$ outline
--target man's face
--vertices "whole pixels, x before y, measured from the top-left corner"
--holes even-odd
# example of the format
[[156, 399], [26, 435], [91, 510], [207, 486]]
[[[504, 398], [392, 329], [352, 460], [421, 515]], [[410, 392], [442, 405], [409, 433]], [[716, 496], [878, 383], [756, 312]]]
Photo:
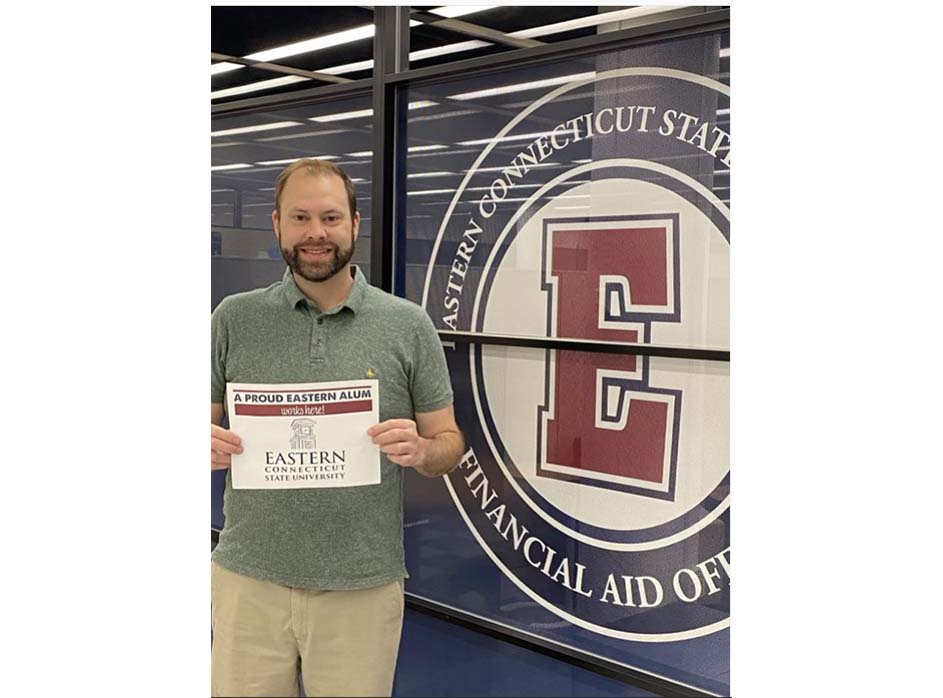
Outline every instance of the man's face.
[[329, 279], [346, 266], [352, 257], [359, 230], [359, 212], [352, 219], [345, 187], [341, 178], [334, 175], [314, 175], [299, 169], [289, 177], [282, 192], [280, 210], [273, 212], [273, 224], [283, 257], [291, 270], [309, 281], [318, 282]]

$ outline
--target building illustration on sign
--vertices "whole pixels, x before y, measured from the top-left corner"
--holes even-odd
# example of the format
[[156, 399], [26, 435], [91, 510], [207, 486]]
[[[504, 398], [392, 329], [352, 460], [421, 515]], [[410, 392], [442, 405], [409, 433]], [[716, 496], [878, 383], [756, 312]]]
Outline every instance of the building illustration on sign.
[[316, 425], [316, 421], [306, 418], [301, 418], [291, 421], [291, 427], [293, 431], [293, 435], [290, 440], [290, 450], [314, 450], [316, 447], [316, 440], [314, 430]]

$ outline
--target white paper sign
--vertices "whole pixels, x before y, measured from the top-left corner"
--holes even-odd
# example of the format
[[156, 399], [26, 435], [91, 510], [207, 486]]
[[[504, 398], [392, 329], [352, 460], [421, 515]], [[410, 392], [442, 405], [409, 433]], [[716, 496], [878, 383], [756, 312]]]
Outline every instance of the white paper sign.
[[294, 384], [227, 384], [228, 410], [230, 429], [242, 439], [243, 453], [232, 455], [232, 484], [235, 489], [286, 489], [360, 486], [380, 483], [380, 452], [366, 431], [378, 422], [378, 381], [373, 378], [353, 381]]

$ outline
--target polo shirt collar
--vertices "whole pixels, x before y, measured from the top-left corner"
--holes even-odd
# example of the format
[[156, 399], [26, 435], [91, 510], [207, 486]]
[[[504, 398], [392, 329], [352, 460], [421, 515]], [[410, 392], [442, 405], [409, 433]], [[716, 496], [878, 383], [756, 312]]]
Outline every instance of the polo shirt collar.
[[[347, 307], [356, 314], [361, 310], [368, 284], [359, 266], [351, 265], [354, 275], [354, 283], [347, 297], [337, 310]], [[290, 307], [295, 308], [299, 303], [307, 301], [307, 298], [297, 286], [290, 269], [286, 267], [282, 281], [282, 285], [285, 297]]]

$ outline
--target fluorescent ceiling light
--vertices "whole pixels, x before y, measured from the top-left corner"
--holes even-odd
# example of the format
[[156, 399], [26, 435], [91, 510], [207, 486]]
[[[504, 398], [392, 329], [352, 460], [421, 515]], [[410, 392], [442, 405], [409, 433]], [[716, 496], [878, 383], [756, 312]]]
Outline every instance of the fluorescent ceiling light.
[[576, 160], [571, 161], [579, 164], [583, 164], [592, 162], [592, 160], [590, 159], [578, 159]]
[[373, 112], [372, 108], [370, 109], [358, 110], [354, 111], [324, 115], [310, 118], [309, 120], [326, 123], [335, 121], [372, 116]]
[[596, 76], [596, 72], [588, 72], [584, 73], [574, 74], [530, 82], [514, 84], [505, 86], [470, 92], [450, 96], [451, 99], [458, 100], [466, 100], [539, 88], [559, 84], [588, 79], [592, 78]]
[[462, 116], [480, 113], [476, 110], [472, 109], [470, 110], [463, 110], [442, 112], [416, 117], [412, 120], [415, 122], [437, 120], [445, 118], [450, 118], [458, 116]]
[[[542, 184], [522, 184], [514, 183], [514, 189], [537, 188], [543, 186]], [[465, 191], [490, 191], [491, 187], [489, 186], [482, 186], [478, 187], [466, 187]]]
[[[564, 194], [556, 196], [550, 198], [554, 201], [561, 199], [584, 199], [591, 198], [592, 195], [587, 194], [585, 195], [575, 195]], [[530, 199], [527, 197], [516, 197], [501, 199], [498, 203], [507, 202], [524, 202]]]
[[[503, 171], [510, 166], [505, 166], [503, 167], [497, 167], [477, 168], [474, 172], [498, 172]], [[531, 168], [561, 166], [559, 163], [551, 162], [546, 163], [538, 163], [527, 166]]]
[[[270, 161], [260, 161], [254, 164], [261, 165], [276, 165], [292, 163], [302, 158], [302, 156], [298, 157], [278, 160]], [[337, 159], [338, 156], [330, 155], [323, 155], [319, 156], [303, 156], [309, 158], [323, 160], [332, 160]]]
[[717, 112], [718, 115], [729, 115], [730, 113], [730, 108], [725, 108], [723, 109], [719, 109]]
[[[358, 110], [349, 112], [338, 113], [312, 117], [308, 120], [326, 123], [335, 121], [372, 116], [374, 111], [371, 109]], [[415, 101], [408, 104], [408, 109], [413, 110], [437, 105], [437, 102], [426, 100]]]
[[615, 22], [668, 12], [680, 7], [650, 6], [642, 6], [628, 9], [599, 14], [513, 32], [508, 35], [519, 38], [529, 38], [548, 35], [608, 23]]
[[513, 136], [505, 136], [498, 139], [488, 138], [458, 142], [457, 145], [466, 145], [464, 146], [486, 144], [495, 140], [498, 142], [503, 142], [523, 140], [534, 139], [545, 136], [551, 136], [554, 132], [539, 132], [541, 133], [520, 134]]
[[253, 165], [246, 163], [239, 163], [235, 164], [221, 165], [215, 166], [211, 166], [211, 171], [219, 171], [241, 169], [251, 168]]
[[[639, 7], [556, 23], [510, 33], [511, 37], [528, 38], [544, 36], [569, 30], [661, 13], [677, 8], [656, 7]], [[312, 51], [373, 36], [373, 25], [365, 25], [357, 28], [252, 54], [245, 58], [266, 61]], [[472, 40], [413, 52], [408, 55], [411, 62], [418, 62], [429, 58], [472, 50], [493, 45], [487, 41]], [[337, 66], [322, 68], [316, 71], [334, 75], [372, 69], [374, 64], [371, 59]], [[486, 10], [498, 6], [445, 6], [431, 12], [444, 17], [456, 17]], [[212, 99], [276, 87], [268, 80], [229, 89], [239, 92], [228, 92], [224, 90], [211, 94]], [[293, 75], [294, 79], [279, 84], [288, 84], [306, 79]], [[729, 49], [721, 49], [720, 57], [729, 56]], [[409, 26], [415, 26], [422, 23], [411, 21]]]
[[228, 62], [218, 62], [220, 63], [211, 64], [211, 75], [215, 75], [246, 67], [244, 65]]
[[425, 151], [438, 150], [447, 148], [447, 145], [435, 144], [433, 145], [424, 145], [408, 147], [407, 150], [409, 152], [421, 152]]
[[720, 49], [719, 56], [721, 58], [725, 58], [730, 57], [730, 48]]
[[408, 196], [412, 196], [427, 195], [445, 193], [454, 193], [454, 189], [436, 189], [432, 190], [422, 190], [406, 192]]
[[314, 137], [319, 136], [333, 135], [343, 133], [348, 133], [349, 131], [345, 129], [331, 129], [333, 130], [328, 130], [285, 135], [273, 137], [259, 138], [257, 142], [267, 142], [291, 139], [297, 139]]
[[425, 172], [410, 174], [407, 175], [408, 178], [423, 178], [428, 177], [451, 176], [455, 176], [456, 173], [444, 171], [438, 172]]
[[359, 151], [346, 154], [352, 157], [367, 157], [372, 156], [372, 150], [368, 151]]
[[447, 18], [454, 18], [463, 16], [492, 9], [499, 6], [460, 5], [459, 5], [449, 5], [430, 10], [430, 13]]
[[292, 121], [285, 121], [266, 124], [229, 129], [219, 131], [211, 132], [211, 136], [221, 136], [262, 131], [277, 129], [302, 125], [301, 123]]
[[269, 89], [308, 80], [309, 78], [298, 76], [285, 76], [276, 78], [211, 92], [211, 99], [215, 99], [257, 91]]
[[[262, 61], [273, 61], [283, 58], [312, 52], [326, 48], [374, 37], [375, 25], [370, 24], [281, 46], [247, 55], [246, 59]], [[447, 18], [454, 18], [492, 9], [497, 6], [446, 6], [430, 11], [434, 14]], [[412, 19], [409, 26], [418, 26], [423, 23]]]
[[371, 59], [338, 66], [320, 69], [317, 72], [334, 75], [350, 72], [372, 69], [375, 62]]
[[488, 42], [474, 40], [436, 47], [413, 52], [409, 53], [409, 61], [414, 62], [424, 60], [430, 58], [479, 48], [492, 45]]
[[272, 61], [291, 56], [307, 53], [342, 44], [369, 38], [374, 35], [374, 24], [369, 24], [303, 41], [277, 47], [245, 56], [246, 59], [262, 61]]
[[[533, 28], [510, 33], [511, 37], [524, 38], [544, 36], [569, 30], [658, 13], [677, 8], [654, 7], [638, 7], [627, 10], [622, 10]], [[408, 59], [412, 62], [418, 62], [429, 58], [472, 50], [493, 45], [489, 42], [477, 40], [462, 42], [411, 52]], [[493, 8], [498, 6], [447, 6], [431, 12], [444, 17], [456, 17]], [[326, 68], [319, 71], [332, 74], [372, 68], [372, 60], [332, 68]], [[460, 9], [470, 10], [459, 14], [450, 14]]]

